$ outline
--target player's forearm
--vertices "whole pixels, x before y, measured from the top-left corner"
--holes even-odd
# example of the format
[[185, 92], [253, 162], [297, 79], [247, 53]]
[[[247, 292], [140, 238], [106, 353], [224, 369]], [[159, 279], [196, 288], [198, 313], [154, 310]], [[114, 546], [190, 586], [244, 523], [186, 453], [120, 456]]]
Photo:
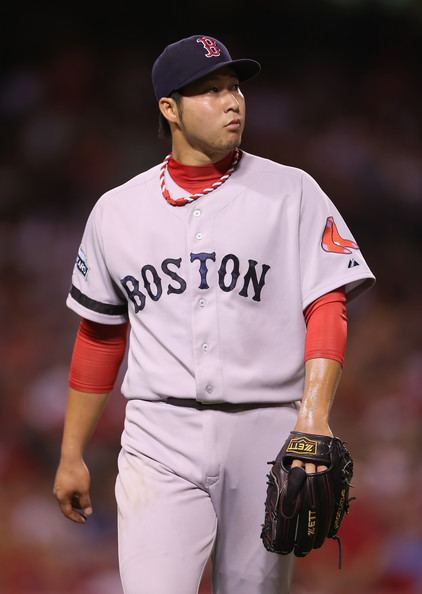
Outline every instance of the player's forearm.
[[332, 359], [320, 358], [308, 359], [305, 365], [305, 380], [304, 393], [295, 428], [298, 431], [322, 434], [331, 434], [329, 427], [329, 415], [336, 391], [341, 378], [342, 370], [341, 364]]
[[108, 399], [110, 393], [103, 393], [99, 394], [82, 392], [69, 387], [61, 450], [61, 456], [62, 460], [74, 460], [82, 457], [84, 449], [98, 422]]

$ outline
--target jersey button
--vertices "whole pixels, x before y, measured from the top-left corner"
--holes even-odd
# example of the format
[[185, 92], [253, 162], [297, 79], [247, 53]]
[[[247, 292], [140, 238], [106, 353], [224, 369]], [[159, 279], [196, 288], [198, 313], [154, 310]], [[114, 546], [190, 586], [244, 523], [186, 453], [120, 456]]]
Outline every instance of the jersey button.
[[199, 240], [203, 238], [203, 234], [201, 232], [197, 232], [199, 233], [196, 233], [195, 238]]
[[199, 305], [202, 307], [204, 307], [206, 303], [206, 300], [204, 298], [200, 298], [199, 301]]
[[195, 217], [199, 217], [201, 213], [201, 212], [199, 209], [195, 209], [193, 212], [193, 214]]
[[205, 390], [206, 388], [207, 393], [211, 393], [213, 390], [213, 385], [209, 384], [207, 384]]
[[205, 342], [202, 346], [202, 348], [204, 351], [208, 351], [209, 345], [206, 343]]

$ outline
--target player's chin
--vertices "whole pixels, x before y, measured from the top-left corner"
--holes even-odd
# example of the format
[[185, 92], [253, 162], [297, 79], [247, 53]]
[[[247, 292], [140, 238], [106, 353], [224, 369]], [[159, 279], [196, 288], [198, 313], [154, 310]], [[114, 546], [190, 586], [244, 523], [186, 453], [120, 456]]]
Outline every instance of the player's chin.
[[242, 136], [241, 132], [239, 133], [234, 133], [227, 135], [227, 136], [222, 143], [224, 146], [225, 150], [229, 151], [240, 146], [242, 138]]

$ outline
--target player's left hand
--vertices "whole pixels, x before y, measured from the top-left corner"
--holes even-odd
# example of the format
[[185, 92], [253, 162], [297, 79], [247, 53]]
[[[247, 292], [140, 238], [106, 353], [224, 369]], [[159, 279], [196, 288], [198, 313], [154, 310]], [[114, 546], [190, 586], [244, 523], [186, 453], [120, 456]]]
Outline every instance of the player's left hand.
[[[312, 433], [292, 430], [274, 461], [267, 462], [272, 466], [267, 476], [267, 489], [265, 503], [265, 516], [261, 534], [265, 548], [271, 552], [287, 555], [293, 551], [296, 556], [303, 557], [315, 548], [320, 548], [326, 538], [336, 538], [342, 520], [349, 507], [349, 491], [353, 474], [353, 460], [344, 442], [340, 438], [315, 433], [320, 430], [313, 424]], [[292, 459], [304, 462], [304, 468], [291, 468]], [[319, 471], [322, 467], [328, 469], [323, 473]], [[316, 472], [308, 472], [316, 467]], [[342, 560], [339, 556], [339, 568]]]

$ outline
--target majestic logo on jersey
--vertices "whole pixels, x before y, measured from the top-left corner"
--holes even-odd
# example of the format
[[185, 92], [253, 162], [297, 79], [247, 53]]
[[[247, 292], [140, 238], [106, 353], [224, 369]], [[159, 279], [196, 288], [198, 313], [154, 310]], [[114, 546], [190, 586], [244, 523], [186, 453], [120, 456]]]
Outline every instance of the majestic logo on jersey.
[[204, 48], [208, 52], [204, 56], [208, 58], [220, 56], [221, 52], [216, 43], [214, 40], [208, 37], [202, 36], [196, 40], [198, 44], [199, 43], [203, 43], [202, 44]]
[[80, 246], [76, 260], [76, 266], [80, 273], [85, 277], [87, 276], [89, 268], [88, 269], [87, 258], [84, 252]]
[[339, 233], [333, 217], [331, 216], [327, 218], [321, 241], [321, 246], [324, 251], [332, 253], [351, 254], [353, 249], [360, 249], [355, 241], [342, 238]]
[[[230, 292], [236, 288], [240, 275], [240, 259], [235, 254], [227, 254], [222, 258], [216, 275], [214, 266], [212, 266], [213, 271], [211, 274], [209, 261], [216, 262], [216, 252], [210, 252], [190, 253], [190, 262], [193, 266], [197, 261], [198, 279], [198, 288], [202, 290], [208, 290], [213, 280], [217, 281], [221, 291]], [[153, 264], [146, 264], [141, 269], [139, 278], [132, 275], [127, 275], [121, 279], [121, 283], [129, 299], [133, 303], [136, 313], [143, 310], [146, 304], [147, 296], [153, 301], [158, 301], [163, 293], [163, 280]], [[258, 262], [252, 259], [248, 259], [248, 268], [244, 274], [242, 285], [238, 294], [243, 297], [260, 302], [262, 290], [265, 284], [265, 278], [270, 266], [262, 263], [261, 270], [257, 269]], [[177, 285], [169, 282], [166, 290], [166, 294], [183, 294], [188, 286], [184, 278], [179, 275], [174, 268], [180, 269], [183, 258], [165, 258], [161, 264], [161, 271]], [[141, 289], [142, 285], [145, 292]]]

